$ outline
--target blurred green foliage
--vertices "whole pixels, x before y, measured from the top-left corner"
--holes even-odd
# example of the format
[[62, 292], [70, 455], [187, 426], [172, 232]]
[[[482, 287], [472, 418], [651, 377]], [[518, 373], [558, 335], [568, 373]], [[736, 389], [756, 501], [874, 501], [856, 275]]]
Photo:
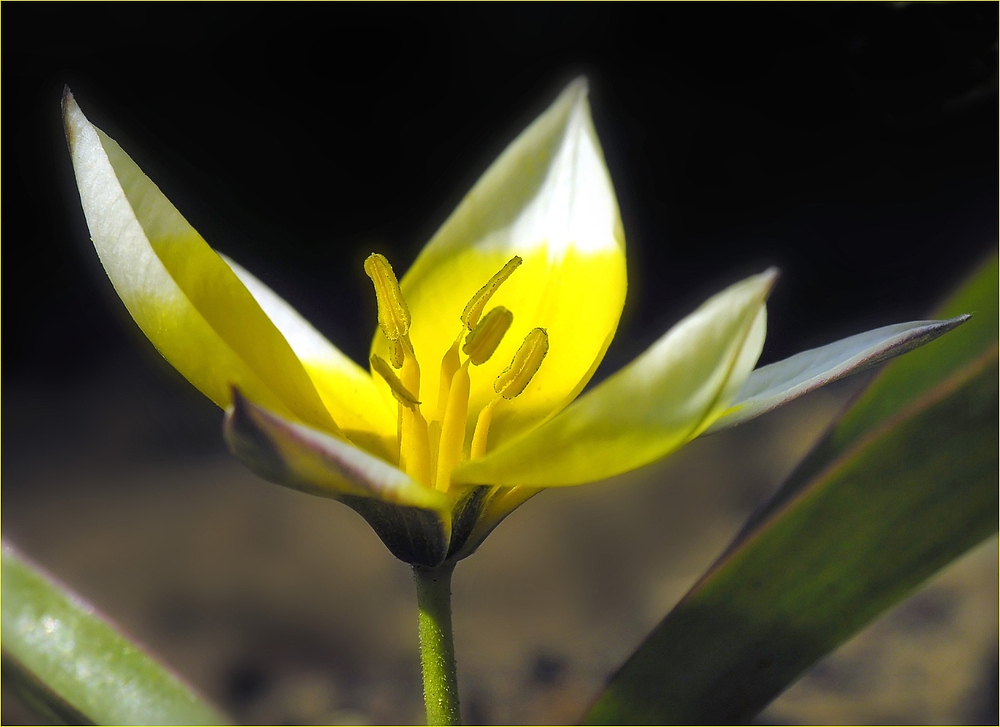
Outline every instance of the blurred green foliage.
[[52, 724], [224, 724], [226, 718], [196, 695], [172, 673], [131, 642], [95, 612], [93, 607], [70, 594], [5, 544], [2, 562], [2, 612], [3, 682]]
[[943, 317], [972, 312], [972, 320], [952, 333], [890, 364], [855, 401], [763, 510], [753, 516], [735, 542], [652, 633], [616, 675], [587, 716], [588, 723], [740, 723], [751, 719], [808, 667], [906, 595], [929, 576], [997, 530], [998, 492], [997, 259], [995, 255], [934, 313]]

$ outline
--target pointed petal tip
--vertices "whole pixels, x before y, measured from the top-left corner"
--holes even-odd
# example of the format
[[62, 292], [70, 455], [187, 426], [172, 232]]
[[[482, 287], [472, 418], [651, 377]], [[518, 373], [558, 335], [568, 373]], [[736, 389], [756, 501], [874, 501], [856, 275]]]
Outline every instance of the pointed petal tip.
[[241, 392], [235, 384], [230, 384], [231, 401], [229, 406], [225, 408], [222, 427], [224, 440], [232, 453], [238, 456], [238, 448], [239, 434], [237, 430], [247, 422], [254, 419], [254, 406]]
[[928, 321], [927, 320], [925, 330], [932, 336], [928, 341], [948, 333], [969, 321], [974, 316], [970, 313], [966, 313], [949, 319], [934, 320]]
[[589, 78], [585, 75], [580, 75], [573, 79], [566, 87], [567, 92], [571, 92], [579, 97], [586, 98], [589, 93]]
[[564, 104], [577, 113], [580, 109], [589, 107], [589, 79], [582, 75], [575, 78], [565, 86], [554, 105], [557, 106]]
[[775, 266], [771, 266], [762, 272], [749, 278], [745, 282], [749, 283], [755, 287], [759, 287], [762, 302], [767, 299], [781, 275], [780, 269]]
[[68, 85], [64, 85], [60, 104], [64, 133], [68, 146], [72, 147], [74, 138], [73, 129], [73, 125], [71, 121], [71, 115], [73, 111], [78, 109], [74, 96]]
[[82, 130], [93, 126], [81, 109], [68, 85], [64, 85], [60, 106], [64, 133], [71, 155]]
[[950, 332], [967, 322], [974, 316], [970, 313], [967, 313], [947, 319], [930, 320], [925, 322], [926, 330], [935, 338]]
[[246, 410], [248, 402], [235, 384], [230, 384], [229, 389], [231, 397], [231, 402], [225, 410], [225, 415], [224, 425], [225, 427], [229, 420], [238, 411], [243, 414]]

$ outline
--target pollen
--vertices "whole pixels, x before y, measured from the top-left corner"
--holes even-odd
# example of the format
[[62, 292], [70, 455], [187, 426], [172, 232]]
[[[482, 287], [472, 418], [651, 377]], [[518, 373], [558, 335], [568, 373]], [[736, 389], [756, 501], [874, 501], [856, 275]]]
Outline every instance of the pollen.
[[491, 358], [513, 321], [513, 313], [501, 306], [491, 310], [478, 323], [466, 338], [462, 351], [468, 356], [473, 365], [481, 365]]
[[494, 385], [495, 396], [479, 413], [470, 449], [470, 459], [477, 459], [486, 455], [489, 432], [494, 409], [503, 400], [512, 400], [522, 393], [537, 372], [548, 350], [548, 335], [544, 328], [536, 328], [528, 333], [510, 364], [497, 378]]
[[412, 409], [421, 404], [416, 398], [404, 385], [387, 362], [379, 356], [373, 354], [370, 358], [370, 364], [373, 370], [383, 378], [389, 386], [394, 397], [399, 403], [408, 408]]
[[522, 263], [522, 257], [514, 256], [473, 296], [463, 311], [461, 318], [470, 331], [474, 329], [487, 303], [499, 287]]
[[509, 366], [497, 377], [494, 386], [495, 392], [508, 400], [517, 397], [525, 388], [537, 372], [548, 351], [548, 336], [546, 330], [542, 328], [535, 328], [528, 333]]
[[372, 281], [375, 289], [378, 311], [378, 323], [383, 333], [390, 342], [390, 355], [394, 368], [401, 368], [404, 355], [401, 341], [408, 334], [410, 323], [410, 313], [403, 297], [396, 277], [387, 259], [381, 254], [373, 253], [366, 260], [364, 264], [365, 271]]

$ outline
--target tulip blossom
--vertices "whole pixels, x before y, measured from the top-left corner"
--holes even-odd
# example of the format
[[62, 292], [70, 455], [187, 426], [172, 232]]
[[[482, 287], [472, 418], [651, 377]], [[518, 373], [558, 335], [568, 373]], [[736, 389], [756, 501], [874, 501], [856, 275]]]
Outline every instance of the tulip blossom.
[[211, 248], [115, 142], [89, 122], [70, 93], [64, 100], [65, 127], [84, 210], [96, 249], [112, 283], [137, 324], [165, 358], [225, 412], [224, 436], [232, 452], [255, 473], [273, 482], [344, 502], [365, 517], [396, 557], [419, 567], [435, 568], [469, 556], [506, 515], [543, 488], [583, 484], [626, 472], [660, 459], [701, 434], [744, 422], [819, 386], [922, 344], [962, 321], [904, 323], [861, 334], [756, 370], [766, 331], [766, 299], [777, 275], [772, 269], [732, 284], [675, 325], [637, 359], [582, 395], [616, 333], [626, 294], [625, 236], [613, 186], [590, 115], [586, 82], [578, 79], [506, 149], [470, 191], [400, 280], [388, 259], [373, 253], [364, 264], [377, 300], [378, 319], [367, 370], [349, 359], [253, 274]]
[[418, 622], [428, 724], [460, 724], [450, 605], [450, 574], [508, 514], [543, 488], [589, 483], [649, 464], [704, 433], [745, 422], [819, 386], [927, 342], [965, 320], [912, 322], [869, 331], [755, 370], [766, 332], [766, 299], [777, 275], [773, 269], [737, 282], [706, 301], [624, 368], [583, 393], [615, 335], [626, 294], [625, 235], [609, 173], [589, 112], [586, 81], [577, 80], [500, 155], [436, 233], [400, 281], [387, 258], [375, 252], [364, 263], [379, 309], [367, 370], [350, 360], [259, 279], [209, 246], [117, 143], [91, 124], [67, 90], [63, 105], [65, 127], [84, 212], [100, 260], [129, 313], [162, 355], [196, 387], [226, 411], [223, 432], [231, 451], [252, 471], [273, 482], [346, 503], [366, 519], [394, 555], [412, 565], [417, 588]]

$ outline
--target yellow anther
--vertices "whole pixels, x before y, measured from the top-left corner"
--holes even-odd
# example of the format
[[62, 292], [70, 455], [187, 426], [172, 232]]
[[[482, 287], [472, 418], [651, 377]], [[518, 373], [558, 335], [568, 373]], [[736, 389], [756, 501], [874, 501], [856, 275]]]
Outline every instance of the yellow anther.
[[538, 370], [548, 350], [548, 338], [546, 330], [541, 328], [534, 328], [528, 333], [509, 366], [497, 377], [494, 387], [495, 391], [506, 399], [513, 399], [521, 393]]
[[509, 328], [513, 320], [513, 314], [504, 307], [500, 306], [490, 310], [467, 336], [462, 350], [469, 358], [471, 363], [478, 366], [486, 362], [493, 354]]
[[469, 330], [473, 330], [478, 322], [486, 305], [499, 286], [519, 267], [523, 260], [518, 256], [514, 256], [475, 294], [466, 306], [460, 318]]
[[400, 340], [390, 340], [388, 346], [389, 360], [393, 368], [399, 369], [403, 366], [404, 360], [404, 354], [405, 350], [403, 344]]
[[413, 409], [420, 403], [415, 397], [404, 385], [387, 362], [379, 356], [373, 354], [370, 358], [370, 362], [372, 369], [382, 377], [389, 386], [392, 393], [399, 403], [408, 408]]
[[[390, 342], [397, 342], [408, 333], [410, 322], [410, 313], [400, 290], [397, 279], [387, 259], [379, 253], [372, 253], [364, 262], [364, 269], [373, 282], [377, 299], [379, 326]], [[402, 350], [397, 347], [391, 353], [394, 366], [398, 369], [402, 364]]]

